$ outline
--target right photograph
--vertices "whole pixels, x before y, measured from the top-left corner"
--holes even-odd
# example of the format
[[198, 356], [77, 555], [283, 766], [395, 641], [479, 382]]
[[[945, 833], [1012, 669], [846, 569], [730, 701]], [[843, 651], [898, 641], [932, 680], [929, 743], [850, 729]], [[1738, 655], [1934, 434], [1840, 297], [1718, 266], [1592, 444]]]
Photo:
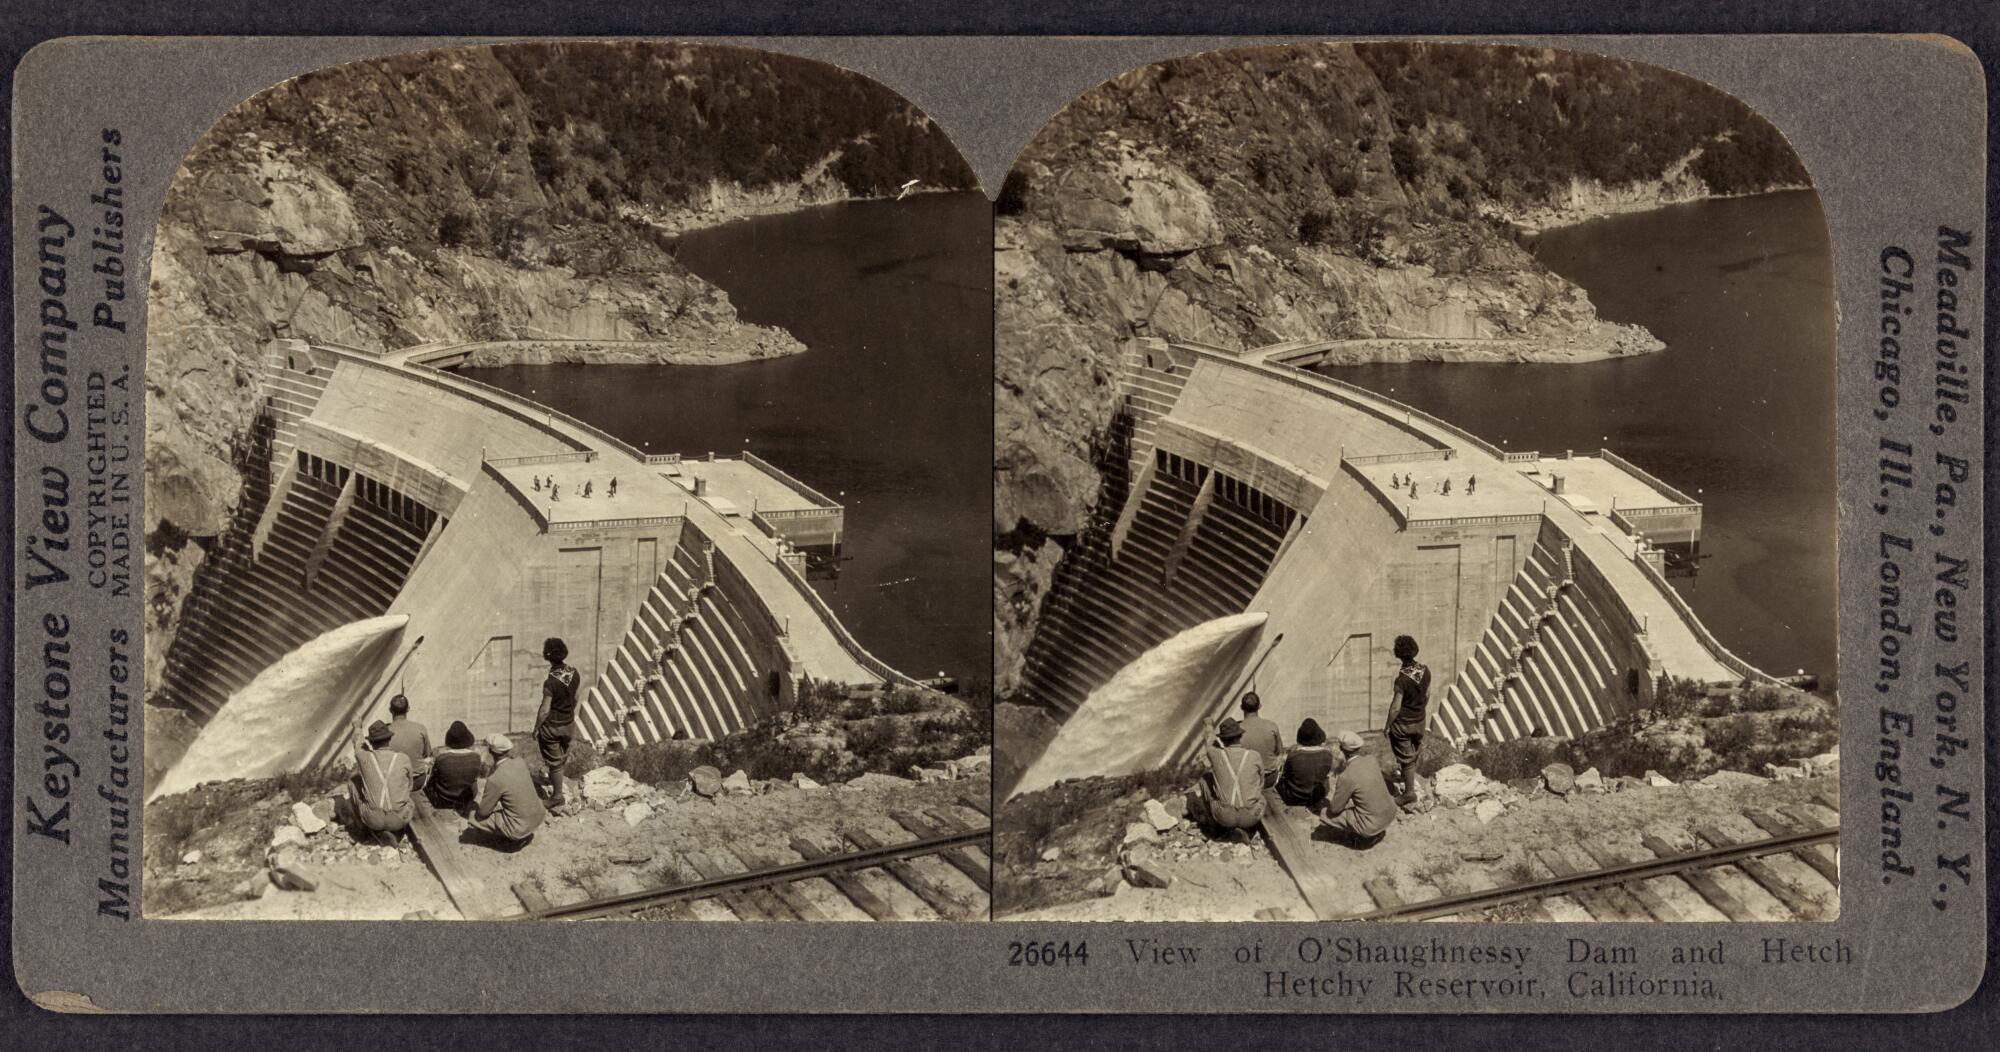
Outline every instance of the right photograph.
[[1294, 45], [1203, 53], [1136, 69], [1084, 93], [1044, 126], [1009, 172], [995, 205], [995, 918], [1019, 920], [1827, 921], [1839, 914], [1834, 302], [1828, 229], [1810, 175], [1780, 131], [1737, 97], [1669, 69], [1563, 49], [1404, 42]]

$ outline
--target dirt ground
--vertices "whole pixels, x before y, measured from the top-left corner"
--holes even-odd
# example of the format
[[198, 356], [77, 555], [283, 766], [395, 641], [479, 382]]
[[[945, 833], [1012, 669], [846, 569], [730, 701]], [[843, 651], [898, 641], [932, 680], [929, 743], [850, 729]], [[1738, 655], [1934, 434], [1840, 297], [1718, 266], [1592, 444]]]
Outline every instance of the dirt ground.
[[[1654, 857], [1639, 841], [1651, 834], [1682, 850], [1696, 846], [1694, 828], [1708, 824], [1741, 841], [1771, 836], [1743, 816], [1796, 805], [1826, 824], [1838, 824], [1838, 814], [1812, 799], [1817, 793], [1837, 793], [1837, 774], [1781, 782], [1745, 778], [1724, 787], [1708, 788], [1690, 784], [1561, 796], [1543, 792], [1515, 796], [1504, 813], [1483, 824], [1470, 805], [1402, 815], [1381, 842], [1363, 851], [1314, 836], [1310, 867], [1332, 877], [1343, 914], [1361, 914], [1377, 908], [1363, 884], [1384, 877], [1406, 902], [1554, 876], [1540, 853], [1553, 850], [1577, 870], [1603, 868], [1582, 846], [1586, 841], [1626, 862]], [[1138, 888], [1122, 883], [1109, 895], [1004, 915], [1010, 920], [1248, 920], [1270, 910], [1282, 911], [1282, 919], [1314, 919], [1296, 885], [1261, 838], [1244, 847], [1213, 841], [1184, 821], [1161, 837], [1155, 859], [1173, 877], [1167, 888]], [[1803, 862], [1787, 855], [1766, 859], [1785, 881], [1804, 894], [1827, 920], [1838, 914], [1838, 890]], [[1776, 898], [1731, 866], [1711, 871], [1719, 883], [1760, 918], [1788, 919], [1794, 916]], [[1673, 879], [1654, 879], [1646, 884], [1692, 919], [1726, 919]], [[1564, 897], [1546, 903], [1557, 919], [1589, 919], [1580, 905]], [[1304, 811], [1294, 810], [1295, 822], [1307, 822]]]
[[[940, 812], [971, 828], [986, 825], [986, 816], [960, 802], [964, 797], [987, 799], [990, 781], [984, 773], [927, 784], [871, 774], [867, 788], [846, 785], [801, 789], [784, 782], [753, 783], [752, 790], [704, 798], [684, 789], [644, 788], [637, 799], [652, 811], [635, 824], [626, 819], [627, 800], [601, 809], [586, 805], [569, 815], [551, 815], [527, 845], [515, 851], [502, 851], [466, 832], [454, 846], [461, 864], [476, 876], [495, 912], [520, 909], [511, 887], [525, 881], [558, 906], [697, 878], [686, 862], [693, 851], [728, 873], [804, 860], [789, 846], [793, 837], [809, 831], [822, 837], [859, 829], [889, 843], [914, 838], [888, 815], [891, 811]], [[175, 915], [181, 918], [236, 919], [398, 919], [425, 910], [437, 919], [457, 919], [461, 915], [406, 836], [378, 844], [361, 843], [336, 825], [310, 837], [302, 860], [320, 884], [314, 893], [280, 891]], [[940, 914], [882, 870], [867, 870], [860, 878], [903, 918], [936, 920]], [[910, 860], [912, 866], [968, 901], [983, 918], [987, 894], [944, 859], [929, 857]], [[816, 880], [803, 883], [802, 892], [836, 919], [870, 920], [827, 882]], [[720, 903], [697, 903], [694, 912], [700, 919], [735, 919]], [[439, 819], [454, 830], [464, 830], [464, 819], [446, 813]]]

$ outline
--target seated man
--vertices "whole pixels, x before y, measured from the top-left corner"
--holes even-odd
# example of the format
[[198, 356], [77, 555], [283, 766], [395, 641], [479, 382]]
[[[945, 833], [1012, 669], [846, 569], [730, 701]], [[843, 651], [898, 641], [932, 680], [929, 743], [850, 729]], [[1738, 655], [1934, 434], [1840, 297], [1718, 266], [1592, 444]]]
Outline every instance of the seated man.
[[1275, 788], [1284, 760], [1280, 730], [1276, 724], [1260, 715], [1261, 699], [1255, 691], [1245, 692], [1240, 701], [1244, 747], [1259, 754], [1263, 762], [1263, 788], [1268, 789]]
[[372, 832], [398, 833], [405, 829], [414, 814], [410, 762], [407, 756], [388, 748], [393, 736], [389, 725], [379, 720], [372, 724], [364, 737], [360, 734], [358, 719], [355, 723], [355, 756], [357, 768], [341, 819], [345, 822]]
[[1279, 797], [1287, 804], [1316, 809], [1326, 797], [1335, 764], [1334, 752], [1326, 746], [1326, 735], [1313, 718], [1306, 718], [1300, 726], [1297, 735], [1297, 748], [1286, 758], [1276, 788]]
[[1352, 732], [1342, 732], [1338, 743], [1346, 761], [1322, 809], [1322, 823], [1336, 838], [1359, 847], [1368, 847], [1377, 842], [1397, 817], [1399, 810], [1375, 757], [1363, 751], [1364, 744], [1360, 736]]
[[406, 695], [398, 693], [390, 701], [389, 708], [391, 719], [388, 725], [393, 735], [388, 748], [409, 757], [414, 785], [422, 785], [428, 774], [432, 745], [426, 726], [409, 718], [410, 702]]
[[1256, 827], [1262, 820], [1264, 809], [1262, 793], [1262, 757], [1242, 745], [1243, 729], [1235, 719], [1225, 719], [1218, 728], [1217, 738], [1204, 751], [1209, 767], [1196, 791], [1188, 796], [1188, 815], [1197, 825], [1218, 830], [1242, 830]]
[[526, 843], [548, 814], [533, 784], [532, 777], [524, 760], [512, 754], [512, 742], [506, 735], [497, 733], [488, 738], [488, 747], [495, 759], [493, 770], [483, 781], [478, 793], [478, 801], [469, 828], [494, 835], [514, 844]]
[[477, 802], [478, 781], [486, 775], [486, 762], [472, 733], [462, 721], [455, 721], [448, 730], [444, 745], [431, 759], [431, 774], [424, 793], [434, 807], [445, 810], [465, 810]]

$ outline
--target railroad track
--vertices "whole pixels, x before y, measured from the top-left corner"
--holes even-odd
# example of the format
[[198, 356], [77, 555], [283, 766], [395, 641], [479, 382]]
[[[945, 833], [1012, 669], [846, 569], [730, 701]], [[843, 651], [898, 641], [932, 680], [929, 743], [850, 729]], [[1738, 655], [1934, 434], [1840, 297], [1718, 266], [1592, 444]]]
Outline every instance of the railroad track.
[[[655, 919], [734, 919], [758, 921], [832, 920], [857, 911], [874, 920], [929, 919], [910, 905], [917, 901], [938, 917], [950, 920], [984, 920], [990, 908], [990, 822], [971, 825], [950, 809], [933, 808], [921, 813], [894, 809], [887, 814], [913, 838], [891, 841], [854, 826], [841, 831], [805, 830], [791, 837], [789, 849], [799, 860], [775, 860], [770, 851], [741, 843], [699, 851], [683, 851], [664, 861], [660, 871], [674, 879], [656, 887], [561, 905], [551, 904], [538, 888], [524, 883], [513, 888], [524, 910], [519, 920]], [[990, 804], [970, 794], [956, 803], [986, 817]]]
[[1731, 921], [1822, 920], [1838, 907], [1838, 799], [1823, 793], [1813, 801], [1836, 814], [1830, 825], [1798, 805], [1742, 815], [1770, 836], [1759, 839], [1735, 838], [1712, 823], [1695, 827], [1696, 845], [1683, 848], [1648, 834], [1641, 841], [1650, 858], [1631, 858], [1600, 842], [1582, 840], [1576, 845], [1601, 868], [1580, 870], [1558, 851], [1543, 849], [1533, 856], [1551, 876], [1475, 890], [1441, 889], [1437, 896], [1409, 902], [1384, 878], [1370, 879], [1362, 885], [1378, 908], [1342, 918], [1357, 920], [1447, 920], [1470, 921], [1546, 920], [1636, 922], [1714, 919], [1715, 913]]

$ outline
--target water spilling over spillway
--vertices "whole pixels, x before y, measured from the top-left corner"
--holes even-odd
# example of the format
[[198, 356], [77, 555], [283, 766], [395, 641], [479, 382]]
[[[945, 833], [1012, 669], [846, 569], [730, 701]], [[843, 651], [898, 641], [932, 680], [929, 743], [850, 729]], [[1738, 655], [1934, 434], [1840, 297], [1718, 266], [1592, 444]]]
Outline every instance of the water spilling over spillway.
[[1204, 718], [1226, 680], [1248, 652], [1250, 642], [1267, 619], [1265, 613], [1245, 613], [1208, 621], [1177, 634], [1118, 671], [1111, 680], [1094, 689], [1016, 784], [1010, 796], [1045, 788], [1063, 779], [1141, 773], [1169, 762]]
[[148, 800], [176, 793], [213, 780], [269, 777], [295, 770], [350, 716], [354, 701], [372, 684], [392, 652], [408, 617], [400, 614], [357, 621], [326, 632], [274, 662], [229, 698], [180, 759], [149, 792]]

